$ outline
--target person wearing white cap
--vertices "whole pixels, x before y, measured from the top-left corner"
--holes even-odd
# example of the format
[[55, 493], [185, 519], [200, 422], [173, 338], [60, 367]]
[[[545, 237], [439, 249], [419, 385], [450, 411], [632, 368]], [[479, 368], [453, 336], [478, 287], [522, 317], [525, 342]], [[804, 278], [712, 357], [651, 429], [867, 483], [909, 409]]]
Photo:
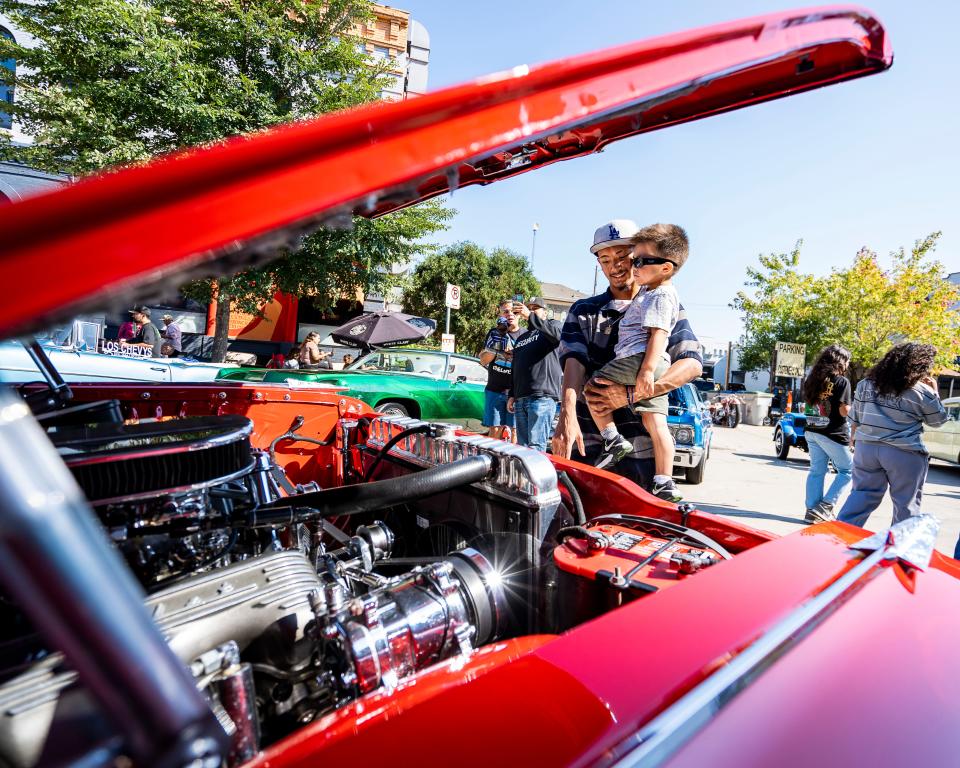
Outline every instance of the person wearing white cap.
[[[557, 455], [592, 464], [603, 449], [603, 441], [590, 413], [586, 400], [598, 411], [611, 410], [619, 433], [633, 444], [634, 450], [616, 464], [613, 470], [650, 490], [654, 475], [653, 444], [639, 417], [631, 408], [633, 388], [600, 379], [585, 387], [586, 382], [614, 357], [620, 319], [640, 289], [632, 274], [632, 238], [640, 229], [632, 220], [616, 219], [596, 229], [591, 250], [610, 286], [600, 295], [578, 301], [571, 307], [563, 327], [560, 349], [560, 359], [563, 370], [560, 417], [552, 440], [552, 452]], [[701, 348], [681, 305], [678, 319], [669, 335], [667, 353], [671, 360], [670, 368], [654, 383], [654, 396], [664, 394], [696, 378], [702, 371]]]
[[177, 353], [182, 353], [182, 333], [180, 328], [176, 323], [172, 314], [163, 314], [162, 321], [164, 325], [164, 329], [160, 334], [172, 347]]

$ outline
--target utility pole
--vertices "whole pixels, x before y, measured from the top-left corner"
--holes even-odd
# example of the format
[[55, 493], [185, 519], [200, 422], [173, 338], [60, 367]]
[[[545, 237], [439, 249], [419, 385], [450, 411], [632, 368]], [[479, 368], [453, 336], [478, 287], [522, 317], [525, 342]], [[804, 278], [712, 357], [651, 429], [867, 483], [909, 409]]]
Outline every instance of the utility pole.
[[536, 238], [539, 227], [539, 223], [534, 223], [532, 229], [532, 243], [530, 263], [531, 274], [534, 270], [535, 252]]
[[598, 265], [595, 264], [595, 268], [594, 275], [592, 295], [597, 295], [597, 291], [598, 269]]
[[732, 367], [732, 341], [728, 341], [727, 362], [726, 360], [725, 373], [724, 390], [729, 391], [731, 367]]

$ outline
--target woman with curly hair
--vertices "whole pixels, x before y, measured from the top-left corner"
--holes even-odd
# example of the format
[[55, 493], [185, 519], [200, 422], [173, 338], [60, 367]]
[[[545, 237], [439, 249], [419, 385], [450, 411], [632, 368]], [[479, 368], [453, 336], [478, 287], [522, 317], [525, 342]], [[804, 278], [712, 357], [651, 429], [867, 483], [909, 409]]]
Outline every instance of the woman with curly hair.
[[[808, 522], [829, 521], [835, 518], [834, 507], [841, 494], [850, 483], [853, 461], [849, 446], [849, 430], [846, 418], [850, 410], [852, 390], [850, 382], [845, 375], [850, 361], [850, 351], [834, 343], [821, 351], [803, 385], [803, 393], [808, 409], [816, 412], [807, 416], [805, 434], [810, 456], [810, 469], [806, 484], [806, 511], [805, 518]], [[824, 483], [830, 460], [834, 465], [838, 473], [825, 494]]]
[[946, 413], [940, 401], [936, 381], [931, 376], [936, 352], [932, 344], [904, 343], [893, 347], [868, 373], [866, 378], [858, 384], [850, 417], [853, 427], [852, 437], [855, 447], [852, 490], [839, 515], [840, 521], [863, 526], [871, 513], [880, 504], [888, 487], [894, 507], [894, 524], [919, 513], [923, 486], [927, 473], [929, 457], [922, 439], [922, 425], [939, 426], [947, 420]]

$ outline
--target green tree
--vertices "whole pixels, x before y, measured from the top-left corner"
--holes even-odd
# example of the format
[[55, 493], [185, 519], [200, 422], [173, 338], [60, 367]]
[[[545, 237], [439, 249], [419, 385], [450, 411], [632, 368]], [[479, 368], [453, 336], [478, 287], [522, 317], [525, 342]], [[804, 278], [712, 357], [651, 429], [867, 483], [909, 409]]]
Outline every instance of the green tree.
[[444, 327], [446, 310], [444, 302], [446, 284], [450, 283], [461, 286], [461, 309], [451, 311], [451, 332], [456, 335], [458, 351], [472, 355], [479, 351], [487, 333], [494, 325], [499, 302], [517, 295], [530, 296], [540, 293], [540, 284], [532, 274], [524, 257], [506, 249], [497, 248], [489, 253], [472, 242], [460, 242], [424, 259], [416, 268], [404, 300], [405, 311], [436, 320], [440, 329]]
[[822, 347], [837, 342], [851, 350], [851, 377], [857, 381], [892, 345], [905, 340], [934, 344], [938, 350], [938, 363], [945, 367], [953, 367], [960, 352], [960, 337], [957, 332], [958, 314], [950, 308], [960, 301], [960, 289], [947, 281], [943, 265], [931, 257], [941, 233], [937, 232], [917, 241], [909, 251], [903, 248], [891, 254], [892, 268], [882, 269], [874, 252], [862, 248], [849, 267], [836, 269], [821, 279], [799, 271], [799, 245], [791, 255], [761, 256], [761, 270], [748, 270], [748, 285], [754, 288], [752, 295], [740, 291], [731, 306], [743, 312], [745, 331], [741, 348], [742, 365], [749, 371], [769, 367], [773, 343], [778, 340], [806, 343], [809, 363]]
[[[0, 67], [0, 73], [16, 90], [16, 102], [7, 109], [35, 140], [25, 147], [0, 136], [0, 156], [47, 170], [82, 175], [118, 165], [140, 162], [159, 154], [206, 143], [378, 99], [385, 81], [386, 61], [376, 64], [365, 55], [351, 29], [370, 16], [370, 0], [328, 0], [318, 3], [289, 0], [0, 0], [0, 10], [38, 42], [29, 49], [0, 37], [0, 59], [13, 58], [19, 62], [16, 75]], [[278, 289], [311, 297], [322, 309], [360, 289], [383, 290], [391, 281], [384, 268], [430, 250], [421, 239], [444, 227], [453, 212], [435, 202], [370, 221], [356, 218], [348, 231], [320, 231], [305, 238], [298, 252], [277, 252], [278, 259], [264, 267], [215, 281], [220, 302], [213, 358], [221, 360], [225, 351], [230, 303], [253, 313]], [[185, 287], [187, 295], [206, 300], [214, 291], [215, 282], [205, 281]]]

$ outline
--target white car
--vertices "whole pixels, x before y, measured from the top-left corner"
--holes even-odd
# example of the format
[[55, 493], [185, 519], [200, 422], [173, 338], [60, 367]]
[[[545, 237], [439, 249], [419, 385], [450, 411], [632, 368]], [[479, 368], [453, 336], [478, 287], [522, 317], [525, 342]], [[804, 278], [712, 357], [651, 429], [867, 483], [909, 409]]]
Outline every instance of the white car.
[[954, 463], [960, 463], [960, 397], [944, 399], [943, 404], [949, 419], [939, 427], [924, 426], [923, 439], [928, 451], [932, 457]]
[[[69, 382], [141, 381], [152, 382], [206, 382], [214, 380], [222, 369], [232, 367], [226, 364], [181, 361], [177, 359], [125, 357], [80, 350], [75, 344], [58, 345], [50, 341], [41, 341], [43, 349], [64, 380]], [[43, 380], [42, 374], [20, 341], [7, 341], [0, 344], [0, 383], [24, 383]]]

